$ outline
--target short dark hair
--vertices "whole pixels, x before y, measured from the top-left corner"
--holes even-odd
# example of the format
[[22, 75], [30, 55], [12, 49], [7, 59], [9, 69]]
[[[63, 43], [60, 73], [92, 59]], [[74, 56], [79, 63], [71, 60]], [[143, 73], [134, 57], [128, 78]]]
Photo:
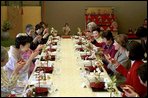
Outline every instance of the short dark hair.
[[100, 32], [100, 28], [98, 27], [96, 28], [95, 28], [91, 31], [98, 31], [99, 34]]
[[136, 36], [140, 38], [145, 37], [147, 37], [147, 28], [145, 28], [142, 26], [138, 28], [136, 32]]
[[27, 24], [26, 27], [26, 32], [29, 32], [32, 28], [33, 30], [33, 25], [29, 24]]
[[114, 40], [114, 39], [111, 31], [109, 30], [102, 33], [102, 38], [107, 38], [105, 39], [110, 40], [110, 38], [113, 42]]
[[46, 23], [42, 21], [38, 24], [44, 25], [42, 24], [44, 24]]
[[35, 26], [35, 30], [37, 30], [42, 28], [44, 27], [40, 24], [38, 24]]
[[44, 24], [46, 28], [47, 27], [49, 27], [47, 26], [49, 25], [44, 22], [42, 20], [39, 24], [43, 26]]
[[128, 44], [127, 46], [126, 44], [126, 48], [129, 52], [129, 59], [134, 60], [140, 60], [144, 58], [144, 49], [143, 49], [141, 44], [139, 42], [135, 41], [130, 41]]
[[27, 36], [20, 36], [16, 38], [15, 41], [15, 47], [19, 49], [20, 48], [20, 44], [21, 45], [25, 46], [27, 43], [31, 43], [31, 39]]
[[137, 71], [137, 72], [141, 79], [144, 83], [147, 81], [147, 75], [146, 77], [147, 73], [147, 63], [144, 63], [141, 65], [140, 66]]

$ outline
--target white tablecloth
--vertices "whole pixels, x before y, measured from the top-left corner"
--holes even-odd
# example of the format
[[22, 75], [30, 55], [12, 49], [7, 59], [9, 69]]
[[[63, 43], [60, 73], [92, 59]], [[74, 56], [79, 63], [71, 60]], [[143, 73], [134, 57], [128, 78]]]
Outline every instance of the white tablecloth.
[[[77, 59], [74, 48], [73, 41], [72, 39], [61, 39], [60, 51], [59, 54], [58, 54], [61, 60], [57, 61], [54, 62], [54, 67], [55, 71], [51, 75], [51, 80], [56, 88], [57, 90], [56, 92], [48, 96], [57, 97], [109, 97], [110, 95], [110, 93], [108, 92], [94, 92], [88, 87], [85, 88], [81, 85], [83, 85], [83, 80], [80, 74], [81, 72]], [[29, 80], [31, 83], [32, 77], [32, 75]]]

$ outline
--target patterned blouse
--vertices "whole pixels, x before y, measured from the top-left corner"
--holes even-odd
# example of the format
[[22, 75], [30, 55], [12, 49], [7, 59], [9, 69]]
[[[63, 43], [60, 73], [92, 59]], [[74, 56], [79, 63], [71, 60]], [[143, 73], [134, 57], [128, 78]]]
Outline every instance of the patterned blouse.
[[8, 92], [9, 92], [16, 86], [18, 78], [19, 78], [19, 74], [12, 74], [10, 79], [8, 78], [8, 74], [6, 70], [4, 70], [1, 66], [1, 91]]

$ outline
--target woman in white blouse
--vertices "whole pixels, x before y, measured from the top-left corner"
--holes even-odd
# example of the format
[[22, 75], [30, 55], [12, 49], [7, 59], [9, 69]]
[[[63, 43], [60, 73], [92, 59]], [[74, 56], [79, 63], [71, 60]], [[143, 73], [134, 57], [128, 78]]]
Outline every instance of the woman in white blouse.
[[8, 60], [8, 54], [6, 48], [5, 49], [2, 45], [1, 47], [1, 97], [6, 97], [9, 93], [10, 95], [10, 91], [11, 91], [13, 87], [15, 87], [16, 84], [19, 77], [19, 72], [23, 67], [25, 64], [25, 62], [24, 61], [20, 61], [16, 63], [15, 68], [10, 77], [10, 79], [8, 78], [8, 74], [6, 70], [4, 70], [3, 65], [4, 67]]
[[[8, 52], [9, 57], [9, 61], [7, 63], [5, 67], [5, 71], [6, 69], [9, 73], [8, 72], [9, 76], [10, 76], [14, 70], [15, 68], [16, 63], [21, 59], [22, 59], [22, 55], [20, 55], [24, 52], [29, 50], [30, 48], [30, 42], [29, 38], [25, 35], [18, 35], [16, 38], [15, 45], [10, 46], [10, 50]], [[28, 59], [27, 61], [26, 59], [26, 63], [20, 71], [20, 76], [19, 80], [23, 82], [27, 82], [28, 80], [28, 72], [29, 68], [32, 63], [32, 60], [39, 54], [39, 50], [34, 50]]]

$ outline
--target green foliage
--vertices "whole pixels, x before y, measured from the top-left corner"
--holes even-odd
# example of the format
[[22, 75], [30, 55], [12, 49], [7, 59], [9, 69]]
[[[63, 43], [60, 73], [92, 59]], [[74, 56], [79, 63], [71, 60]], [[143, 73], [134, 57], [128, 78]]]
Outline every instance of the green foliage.
[[10, 45], [14, 45], [15, 43], [15, 39], [9, 38], [10, 39], [1, 40], [1, 45], [5, 47], [10, 47]]
[[109, 89], [112, 91], [113, 90], [114, 92], [114, 89], [113, 89], [116, 84], [116, 76], [114, 75], [115, 76], [111, 77], [112, 82], [111, 80], [108, 84]]
[[2, 31], [5, 32], [11, 29], [11, 23], [7, 20], [5, 21], [4, 22], [2, 26]]

